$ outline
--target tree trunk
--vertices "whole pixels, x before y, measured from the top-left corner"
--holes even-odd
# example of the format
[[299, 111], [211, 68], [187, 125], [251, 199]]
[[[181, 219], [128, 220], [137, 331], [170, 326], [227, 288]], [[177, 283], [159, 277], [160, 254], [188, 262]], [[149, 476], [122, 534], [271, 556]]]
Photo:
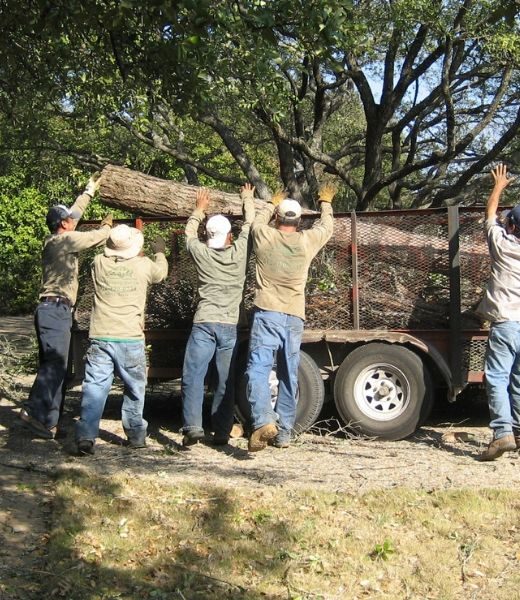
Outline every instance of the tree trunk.
[[[100, 184], [100, 194], [102, 202], [110, 207], [128, 211], [136, 215], [146, 217], [182, 217], [191, 215], [195, 205], [197, 187], [177, 182], [157, 178], [119, 166], [109, 165], [103, 169]], [[234, 215], [242, 215], [242, 202], [238, 193], [228, 193], [210, 188], [210, 201], [208, 213], [213, 214], [220, 213]], [[255, 200], [257, 208], [264, 206], [264, 201]]]

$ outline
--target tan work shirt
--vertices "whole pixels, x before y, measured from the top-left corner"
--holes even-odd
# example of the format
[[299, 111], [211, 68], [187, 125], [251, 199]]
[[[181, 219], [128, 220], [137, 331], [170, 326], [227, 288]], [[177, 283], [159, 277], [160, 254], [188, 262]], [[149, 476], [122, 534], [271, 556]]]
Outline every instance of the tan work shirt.
[[252, 235], [256, 260], [256, 287], [254, 303], [258, 308], [293, 315], [305, 319], [305, 288], [310, 264], [313, 258], [332, 236], [333, 230], [333, 212], [330, 203], [321, 202], [321, 218], [315, 222], [311, 229], [288, 233], [283, 232], [269, 225], [275, 207], [270, 203], [258, 214], [252, 226]]
[[[42, 256], [42, 281], [39, 294], [40, 298], [48, 296], [60, 296], [68, 298], [72, 305], [76, 303], [78, 288], [78, 252], [102, 245], [108, 237], [111, 228], [107, 225], [99, 229], [85, 232], [73, 231], [57, 234], [50, 234], [45, 238]], [[72, 208], [78, 210], [82, 215], [91, 200], [90, 194], [84, 193], [77, 198]]]
[[168, 275], [168, 264], [164, 253], [156, 253], [154, 260], [144, 256], [139, 256], [125, 260], [100, 254], [95, 257], [92, 266], [92, 277], [94, 284], [94, 298], [90, 324], [89, 337], [110, 341], [127, 341], [144, 339], [145, 308], [148, 285], [160, 282]]

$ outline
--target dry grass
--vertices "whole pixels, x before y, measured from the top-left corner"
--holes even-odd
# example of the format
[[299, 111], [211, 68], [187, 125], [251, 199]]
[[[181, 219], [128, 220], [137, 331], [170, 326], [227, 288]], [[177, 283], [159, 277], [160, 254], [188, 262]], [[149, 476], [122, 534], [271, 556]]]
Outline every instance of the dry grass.
[[315, 599], [395, 598], [436, 599], [509, 599], [517, 596], [520, 585], [520, 527], [520, 499], [513, 491], [469, 490], [430, 493], [403, 489], [384, 490], [359, 496], [272, 488], [213, 488], [170, 485], [165, 472], [137, 478], [126, 472], [107, 478], [67, 471], [58, 478], [54, 510], [55, 520], [48, 543], [47, 590], [51, 597], [94, 600], [124, 598], [147, 599]]

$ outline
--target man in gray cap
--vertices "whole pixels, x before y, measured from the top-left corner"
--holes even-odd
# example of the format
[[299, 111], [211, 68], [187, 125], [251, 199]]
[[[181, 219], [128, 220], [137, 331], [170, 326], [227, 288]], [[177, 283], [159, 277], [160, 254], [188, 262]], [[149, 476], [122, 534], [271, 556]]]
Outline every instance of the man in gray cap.
[[76, 425], [76, 438], [79, 454], [94, 454], [99, 424], [115, 374], [123, 381], [122, 425], [131, 448], [140, 448], [145, 446], [147, 423], [143, 418], [146, 381], [146, 361], [144, 327], [146, 301], [148, 286], [162, 281], [168, 274], [168, 265], [165, 255], [165, 241], [158, 236], [151, 244], [154, 260], [142, 255], [143, 235], [138, 229], [122, 224], [112, 229], [103, 253], [95, 256], [92, 267], [92, 277], [94, 285], [94, 298], [89, 331], [90, 345], [87, 353], [82, 393], [80, 418]]
[[491, 173], [494, 180], [494, 186], [488, 199], [485, 214], [485, 227], [491, 262], [491, 274], [484, 297], [479, 306], [479, 313], [491, 323], [488, 340], [485, 364], [485, 381], [491, 419], [490, 426], [493, 432], [493, 438], [488, 447], [479, 457], [481, 461], [492, 461], [509, 451], [513, 451], [520, 447], [520, 206], [516, 206], [506, 214], [503, 225], [498, 222], [497, 211], [502, 192], [515, 178], [508, 177], [506, 165], [500, 164]]
[[37, 374], [28, 398], [19, 416], [23, 424], [39, 437], [49, 440], [55, 436], [65, 392], [65, 384], [72, 323], [72, 309], [76, 301], [78, 286], [78, 252], [103, 244], [109, 234], [112, 223], [112, 216], [108, 216], [102, 221], [100, 229], [82, 232], [75, 231], [78, 222], [99, 187], [99, 174], [95, 174], [90, 179], [84, 191], [76, 200], [71, 208], [61, 205], [51, 207], [47, 213], [46, 222], [51, 234], [45, 239], [42, 257], [42, 282], [39, 294], [39, 303], [35, 312], [35, 325], [39, 349], [39, 365]]
[[[289, 446], [295, 419], [300, 345], [305, 320], [305, 288], [309, 266], [314, 257], [333, 234], [333, 214], [331, 204], [335, 191], [332, 186], [324, 186], [320, 191], [319, 197], [321, 216], [310, 229], [298, 231], [301, 214], [301, 205], [295, 200], [286, 198], [276, 206], [279, 199], [276, 195], [257, 216], [252, 226], [253, 246], [256, 258], [256, 289], [254, 302], [255, 308], [250, 336], [248, 360], [246, 374], [248, 400], [251, 406], [253, 431], [249, 439], [248, 449], [252, 452], [263, 450], [271, 439], [276, 447], [285, 448]], [[275, 358], [277, 359], [277, 376], [279, 383], [276, 413], [272, 408], [269, 380]], [[275, 216], [274, 228], [268, 224], [274, 212]]]

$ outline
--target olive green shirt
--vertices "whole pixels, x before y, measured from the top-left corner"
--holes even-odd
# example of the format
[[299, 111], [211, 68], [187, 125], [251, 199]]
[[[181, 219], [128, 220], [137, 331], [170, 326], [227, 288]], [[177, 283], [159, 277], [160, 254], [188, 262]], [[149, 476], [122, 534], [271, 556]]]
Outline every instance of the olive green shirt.
[[268, 225], [275, 208], [270, 202], [258, 214], [252, 226], [253, 246], [256, 258], [256, 286], [254, 304], [260, 309], [285, 313], [305, 319], [305, 288], [310, 264], [313, 258], [332, 236], [333, 230], [333, 212], [330, 203], [321, 202], [321, 218], [315, 222], [311, 229], [287, 233]]
[[[46, 237], [42, 254], [42, 281], [39, 294], [40, 298], [48, 296], [60, 296], [68, 298], [72, 305], [76, 303], [78, 288], [78, 252], [102, 245], [110, 234], [110, 227], [106, 225], [99, 229], [85, 232], [73, 231], [56, 234], [51, 234]], [[91, 200], [91, 196], [84, 192], [76, 200], [71, 208], [78, 210], [82, 215]]]
[[90, 323], [89, 338], [118, 341], [144, 340], [145, 308], [148, 285], [160, 282], [168, 275], [168, 264], [164, 253], [157, 253], [153, 260], [144, 256], [139, 256], [129, 259], [121, 259], [100, 254], [95, 257], [92, 266], [92, 277], [94, 285], [94, 297]]
[[185, 229], [187, 249], [195, 264], [198, 278], [198, 303], [193, 323], [212, 322], [230, 324], [238, 324], [240, 315], [240, 306], [242, 302], [248, 255], [248, 239], [251, 225], [255, 214], [253, 194], [248, 192], [243, 192], [242, 197], [244, 204], [244, 222], [237, 240], [224, 249], [217, 249], [209, 248], [206, 243], [199, 240], [197, 233], [200, 224], [205, 217], [203, 212], [196, 209], [189, 218]]

